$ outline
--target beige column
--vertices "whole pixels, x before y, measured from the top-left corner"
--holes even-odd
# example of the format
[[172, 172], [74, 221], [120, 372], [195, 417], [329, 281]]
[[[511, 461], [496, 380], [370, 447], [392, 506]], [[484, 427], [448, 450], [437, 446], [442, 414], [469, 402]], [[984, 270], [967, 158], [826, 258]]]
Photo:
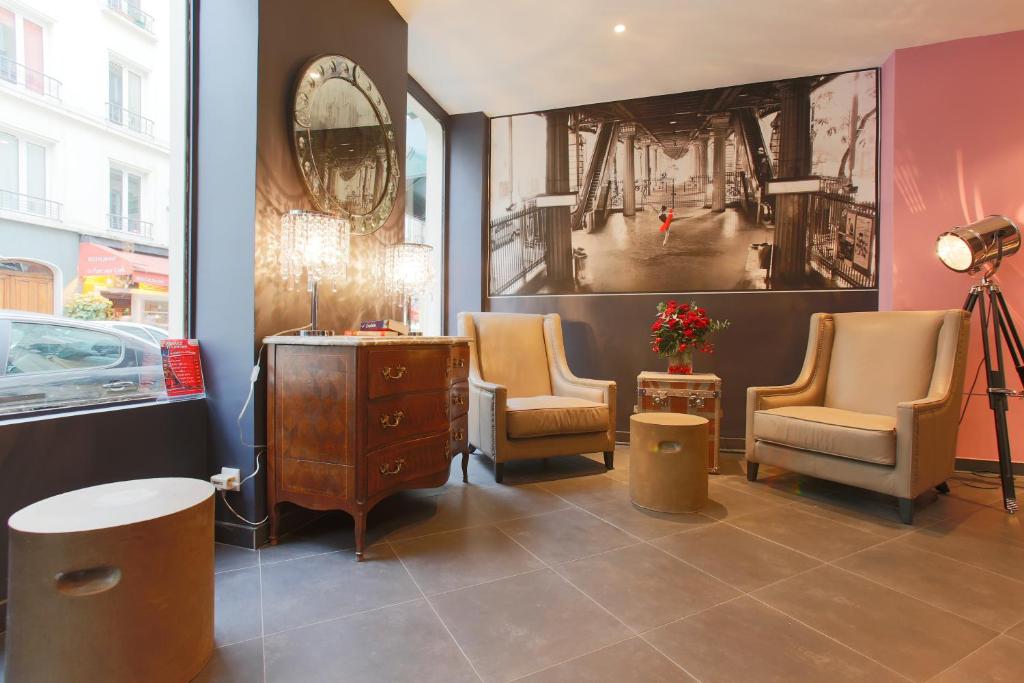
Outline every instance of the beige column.
[[[544, 213], [542, 217], [545, 230], [546, 254], [545, 258], [548, 278], [553, 284], [572, 280], [572, 254], [570, 206], [558, 206], [541, 209]], [[564, 194], [569, 192], [569, 116], [567, 112], [551, 112], [544, 115], [546, 120], [546, 168], [545, 189], [548, 194]]]
[[726, 195], [726, 180], [725, 176], [726, 158], [726, 141], [730, 128], [730, 114], [716, 114], [711, 117], [711, 123], [714, 143], [713, 156], [713, 186], [711, 206], [712, 210], [718, 212], [724, 211]]

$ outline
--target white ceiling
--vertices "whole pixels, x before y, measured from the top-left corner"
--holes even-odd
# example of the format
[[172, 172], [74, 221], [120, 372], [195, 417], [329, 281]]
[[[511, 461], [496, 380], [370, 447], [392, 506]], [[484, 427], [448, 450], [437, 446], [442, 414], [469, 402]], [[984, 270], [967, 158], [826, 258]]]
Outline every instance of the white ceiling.
[[[894, 49], [964, 37], [1024, 29], [1024, 0], [390, 0], [409, 24], [409, 72], [451, 114], [482, 111], [492, 116], [627, 98], [679, 92], [880, 65]], [[619, 22], [628, 26], [623, 34], [613, 34], [612, 27]]]

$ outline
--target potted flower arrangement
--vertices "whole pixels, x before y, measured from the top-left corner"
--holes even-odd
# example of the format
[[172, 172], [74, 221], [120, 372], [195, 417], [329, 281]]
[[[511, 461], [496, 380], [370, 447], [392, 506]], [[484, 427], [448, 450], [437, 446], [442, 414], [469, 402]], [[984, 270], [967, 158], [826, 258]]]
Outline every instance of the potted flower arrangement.
[[651, 349], [662, 357], [670, 358], [668, 372], [674, 374], [693, 374], [693, 352], [713, 353], [715, 346], [706, 340], [710, 334], [727, 328], [731, 323], [727, 320], [713, 320], [708, 317], [705, 309], [694, 302], [679, 304], [673, 300], [657, 304], [658, 315], [651, 326]]

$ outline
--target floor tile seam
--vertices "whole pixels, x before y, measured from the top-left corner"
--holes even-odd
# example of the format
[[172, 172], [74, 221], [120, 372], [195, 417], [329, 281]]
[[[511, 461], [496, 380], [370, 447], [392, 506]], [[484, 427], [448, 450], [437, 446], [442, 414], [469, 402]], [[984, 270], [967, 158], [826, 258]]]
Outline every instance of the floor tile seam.
[[[866, 530], [853, 524], [818, 513], [814, 512], [813, 506], [809, 509], [805, 507], [798, 508], [794, 508], [797, 512], [809, 515], [819, 519], [835, 523], [840, 525], [869, 535], [884, 540], [891, 540], [891, 537], [885, 536], [876, 532]], [[908, 529], [896, 537], [907, 535], [913, 533], [914, 529]], [[749, 516], [757, 512], [737, 516], [737, 518]], [[868, 513], [864, 513], [870, 516], [875, 516]], [[880, 521], [885, 519], [879, 516]]]
[[830, 635], [780, 608], [773, 605], [765, 601], [754, 593], [750, 593], [749, 596], [762, 605], [788, 618], [823, 637], [891, 672], [902, 679], [913, 682], [913, 679], [906, 675], [881, 662], [852, 646]]
[[593, 654], [607, 648], [613, 647], [638, 637], [635, 633], [632, 633], [612, 643], [605, 644], [580, 654], [533, 671], [527, 673], [513, 679], [508, 683], [514, 683], [532, 676]]
[[827, 561], [803, 551], [757, 533], [757, 532], [744, 528], [733, 523], [733, 520], [722, 520], [722, 523], [735, 529], [782, 548], [799, 554], [815, 561], [821, 564], [826, 564]]
[[623, 626], [631, 635], [636, 635], [636, 631], [617, 616], [578, 586], [567, 577], [558, 572], [552, 565], [541, 558], [503, 531], [499, 529], [503, 533], [511, 540], [528, 553], [540, 562], [559, 579], [570, 586], [579, 593]]
[[306, 623], [267, 633], [264, 636], [264, 640], [305, 628], [329, 623], [376, 612], [390, 608], [410, 604], [422, 599], [422, 595], [417, 597], [386, 604], [371, 608], [335, 616]]
[[[641, 640], [660, 654], [685, 674], [698, 683], [701, 683], [701, 679], [697, 675], [690, 671], [684, 666], [673, 658], [660, 648], [656, 644], [652, 642], [641, 633], [637, 635]], [[655, 629], [650, 629], [644, 633], [648, 633]], [[654, 628], [660, 628], [660, 626]]]
[[933, 608], [950, 615], [966, 621], [978, 627], [998, 635], [1000, 634], [1000, 630], [978, 622], [972, 619], [943, 606], [883, 583], [856, 571], [845, 567], [829, 563], [833, 567], [850, 575], [864, 580], [883, 588], [890, 590], [902, 595], [922, 604]]
[[739, 588], [692, 563], [671, 553], [664, 549], [652, 544], [649, 540], [644, 543], [656, 551], [672, 559], [680, 562], [703, 575], [725, 586], [742, 594], [747, 592]]
[[443, 591], [428, 593], [424, 592], [425, 598], [430, 599], [437, 598], [458, 592], [499, 582], [508, 579], [520, 577], [550, 569], [547, 565], [519, 572], [469, 584], [455, 588], [448, 589]]
[[258, 562], [255, 564], [250, 566], [219, 570], [215, 570], [214, 575], [217, 576], [238, 572], [245, 571], [245, 570], [258, 568], [260, 566]]
[[267, 678], [267, 664], [265, 634], [266, 630], [265, 626], [264, 605], [263, 576], [263, 566], [258, 562], [256, 566], [258, 570], [260, 621], [260, 650], [262, 674], [262, 680], [265, 683]]
[[935, 680], [948, 671], [952, 669], [987, 646], [1000, 637], [999, 633], [992, 638], [982, 643], [976, 648], [951, 664], [928, 679], [926, 680], [931, 681]]
[[[982, 567], [960, 559], [948, 556], [930, 549], [910, 544], [910, 546], [913, 550], [944, 559], [970, 569], [976, 572], [980, 571], [986, 574], [1016, 583], [1021, 584], [1021, 588], [1024, 589], [1024, 580]], [[833, 562], [837, 562], [850, 557], [866, 550], [872, 549], [885, 544], [877, 544], [838, 559]], [[907, 534], [889, 540], [888, 542], [894, 542], [904, 540], [911, 534]]]
[[400, 563], [404, 570], [419, 592], [422, 598], [450, 638], [479, 681], [483, 683], [483, 678], [449, 627], [421, 587], [404, 561], [391, 543], [388, 540], [386, 543]]

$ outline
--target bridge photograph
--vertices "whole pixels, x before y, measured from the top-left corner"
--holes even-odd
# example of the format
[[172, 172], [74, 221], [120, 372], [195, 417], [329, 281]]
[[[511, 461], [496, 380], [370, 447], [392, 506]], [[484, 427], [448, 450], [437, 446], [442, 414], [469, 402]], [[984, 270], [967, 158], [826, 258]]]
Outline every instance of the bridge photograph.
[[877, 288], [877, 203], [878, 73], [873, 69], [618, 101], [491, 119], [489, 234], [490, 296], [506, 295]]

